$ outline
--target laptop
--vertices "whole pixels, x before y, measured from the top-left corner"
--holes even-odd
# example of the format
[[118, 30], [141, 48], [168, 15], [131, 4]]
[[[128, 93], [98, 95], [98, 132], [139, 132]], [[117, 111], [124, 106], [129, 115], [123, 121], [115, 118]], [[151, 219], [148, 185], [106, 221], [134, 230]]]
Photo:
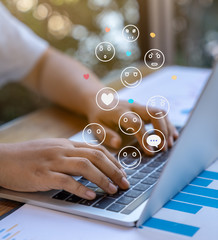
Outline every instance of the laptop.
[[[213, 72], [199, 98], [197, 103], [192, 112], [186, 125], [183, 129], [179, 138], [173, 148], [169, 151], [160, 153], [151, 158], [142, 153], [142, 160], [136, 169], [125, 169], [131, 186], [127, 191], [119, 190], [115, 195], [109, 195], [105, 193], [96, 185], [81, 176], [76, 180], [96, 191], [97, 195], [95, 200], [88, 200], [82, 199], [68, 192], [59, 190], [54, 190], [46, 192], [28, 193], [17, 192], [1, 188], [0, 191], [0, 197], [51, 209], [65, 212], [129, 227], [134, 226], [139, 226], [142, 224], [154, 214], [169, 200], [180, 191], [202, 171], [206, 168], [214, 161], [218, 155], [218, 110], [217, 106], [218, 100], [218, 65], [216, 65]], [[136, 144], [137, 148], [141, 148]]]

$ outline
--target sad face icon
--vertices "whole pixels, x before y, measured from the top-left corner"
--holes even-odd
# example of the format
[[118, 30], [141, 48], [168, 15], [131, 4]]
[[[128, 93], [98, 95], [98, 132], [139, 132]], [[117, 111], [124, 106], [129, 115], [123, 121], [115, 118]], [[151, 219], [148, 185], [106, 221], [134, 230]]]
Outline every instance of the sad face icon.
[[120, 118], [119, 117], [119, 122], [118, 122], [120, 130], [125, 134], [128, 135], [134, 135], [139, 132], [142, 126], [142, 121], [140, 117], [137, 113], [133, 112], [127, 112], [123, 114], [122, 114]]

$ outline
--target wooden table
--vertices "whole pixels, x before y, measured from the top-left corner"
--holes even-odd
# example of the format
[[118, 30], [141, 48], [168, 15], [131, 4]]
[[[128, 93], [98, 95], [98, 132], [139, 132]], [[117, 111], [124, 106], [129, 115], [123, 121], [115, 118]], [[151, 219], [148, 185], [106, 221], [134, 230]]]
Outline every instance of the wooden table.
[[[0, 127], [0, 143], [11, 143], [31, 140], [35, 139], [55, 137], [56, 138], [68, 138], [83, 129], [87, 123], [86, 119], [73, 113], [59, 107], [55, 106], [50, 107], [45, 109], [41, 109], [25, 116], [16, 119], [8, 123], [4, 124]], [[7, 200], [0, 199], [0, 216], [1, 216], [15, 207], [20, 205], [18, 203]], [[108, 86], [112, 87], [116, 90], [120, 90], [123, 86], [120, 80], [114, 79]], [[140, 65], [139, 68], [144, 77], [152, 72], [144, 67], [144, 65]]]

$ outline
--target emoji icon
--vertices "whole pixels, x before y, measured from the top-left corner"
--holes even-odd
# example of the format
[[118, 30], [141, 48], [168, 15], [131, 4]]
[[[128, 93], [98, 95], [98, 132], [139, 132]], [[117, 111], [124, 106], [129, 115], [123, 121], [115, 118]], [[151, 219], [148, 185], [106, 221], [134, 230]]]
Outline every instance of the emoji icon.
[[110, 28], [106, 27], [105, 30], [106, 32], [110, 32]]
[[107, 87], [100, 89], [96, 96], [96, 102], [99, 108], [103, 109], [101, 110], [109, 111], [113, 109], [118, 105], [119, 101], [119, 96], [117, 92], [112, 88], [108, 87]]
[[131, 56], [132, 52], [131, 54], [131, 51], [127, 51], [126, 54], [127, 56]]
[[88, 80], [89, 78], [89, 74], [85, 74], [83, 75], [84, 79]]
[[128, 169], [133, 169], [137, 167], [141, 162], [142, 157], [140, 152], [136, 147], [132, 146], [127, 146], [123, 148], [122, 148], [119, 153], [118, 156], [118, 160], [120, 164], [121, 164], [123, 168]]
[[151, 32], [150, 35], [150, 37], [155, 38], [156, 36], [157, 35], [153, 32]]
[[98, 44], [95, 50], [95, 54], [98, 59], [99, 60], [103, 62], [108, 62], [112, 60], [114, 58], [115, 54], [115, 49], [113, 45], [109, 42], [102, 42]]
[[124, 39], [129, 42], [133, 42], [137, 40], [139, 37], [140, 33], [138, 28], [134, 25], [128, 25], [124, 27], [122, 31], [122, 34]]
[[[156, 129], [150, 129], [143, 135], [142, 139], [142, 143], [145, 149], [149, 151], [149, 152], [156, 153], [162, 150], [164, 147], [166, 143], [166, 139], [164, 135], [160, 130]], [[148, 149], [148, 145], [152, 147], [155, 147], [155, 149], [152, 148], [152, 151], [149, 147]]]
[[172, 78], [172, 80], [177, 80], [177, 76], [175, 75], [173, 75]]
[[151, 68], [149, 69], [153, 69], [155, 70], [160, 68], [164, 65], [165, 61], [165, 57], [163, 53], [160, 50], [156, 49], [152, 49], [150, 50], [146, 53], [144, 57], [144, 61], [147, 67]]
[[[167, 116], [170, 110], [170, 106], [169, 102], [165, 97], [161, 96], [152, 96], [148, 101], [146, 107], [146, 109], [148, 113], [152, 118], [159, 119], [163, 118]], [[154, 111], [154, 109], [158, 109], [158, 111]]]
[[149, 138], [148, 136], [146, 140], [147, 144], [151, 146], [152, 147], [154, 147], [154, 145], [157, 149], [158, 147], [159, 146], [161, 142], [161, 138], [157, 135], [155, 134], [150, 135]]
[[[101, 145], [104, 141], [106, 137], [106, 132], [105, 130], [100, 124], [96, 123], [89, 123], [83, 130], [82, 135], [84, 142], [90, 146], [96, 146]], [[97, 139], [101, 139], [103, 140], [97, 140], [95, 136], [99, 136], [99, 138]]]
[[129, 135], [134, 135], [139, 132], [142, 126], [142, 121], [140, 117], [137, 113], [133, 112], [129, 111], [131, 112], [126, 112], [120, 116], [118, 124], [120, 129], [124, 134]]
[[121, 81], [124, 86], [128, 88], [134, 88], [136, 87], [141, 83], [142, 79], [142, 74], [138, 68], [132, 67], [128, 67], [124, 69], [121, 74]]
[[128, 101], [130, 104], [134, 103], [134, 100], [133, 99], [129, 99]]

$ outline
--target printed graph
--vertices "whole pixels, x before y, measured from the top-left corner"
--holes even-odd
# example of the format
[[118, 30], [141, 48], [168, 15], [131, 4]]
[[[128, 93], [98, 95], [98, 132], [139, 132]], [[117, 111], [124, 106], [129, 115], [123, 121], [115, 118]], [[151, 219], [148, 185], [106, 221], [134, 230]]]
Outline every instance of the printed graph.
[[[151, 218], [143, 224], [142, 228], [146, 228], [146, 230], [150, 228], [157, 230], [162, 230], [159, 232], [167, 232], [175, 235], [175, 239], [183, 239], [182, 237], [183, 235], [185, 240], [187, 236], [188, 237], [194, 239], [204, 239], [206, 231], [209, 239], [216, 239], [218, 231], [217, 228], [212, 228], [216, 220], [218, 223], [218, 171], [207, 170], [203, 172], [171, 200], [156, 214]], [[211, 229], [210, 233], [208, 232], [210, 228]], [[214, 169], [211, 166], [210, 169]], [[218, 165], [216, 162], [216, 166]]]
[[22, 231], [22, 229], [19, 224], [15, 224], [9, 227], [1, 227], [0, 225], [0, 240], [33, 240], [33, 239], [26, 236], [25, 237], [25, 233], [26, 232]]

